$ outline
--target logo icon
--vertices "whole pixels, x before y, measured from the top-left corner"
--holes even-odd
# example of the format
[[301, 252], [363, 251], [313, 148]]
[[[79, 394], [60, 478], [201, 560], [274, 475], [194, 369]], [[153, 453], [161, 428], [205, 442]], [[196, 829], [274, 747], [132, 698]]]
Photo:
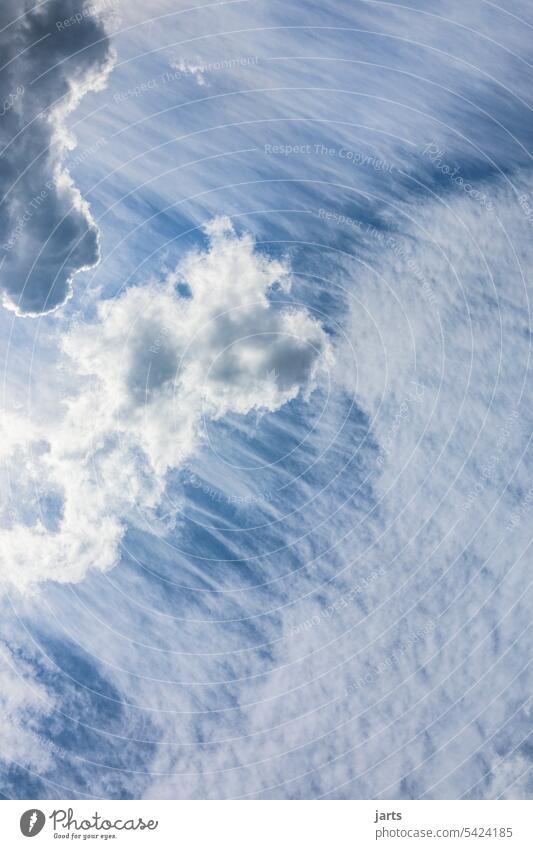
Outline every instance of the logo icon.
[[37, 809], [30, 809], [23, 813], [20, 819], [20, 830], [25, 837], [33, 837], [40, 833], [45, 824], [46, 818], [44, 813]]

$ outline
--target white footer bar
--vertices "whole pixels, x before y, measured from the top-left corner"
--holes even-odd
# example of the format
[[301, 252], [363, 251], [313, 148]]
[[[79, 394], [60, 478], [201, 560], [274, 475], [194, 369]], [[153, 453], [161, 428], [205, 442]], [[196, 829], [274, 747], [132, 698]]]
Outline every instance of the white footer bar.
[[221, 846], [236, 849], [364, 849], [371, 846], [384, 847], [503, 847], [510, 849], [533, 849], [533, 803], [529, 801], [293, 801], [8, 801], [0, 802], [1, 844], [7, 847], [26, 846], [41, 847], [69, 845], [132, 847], [184, 847], [192, 849], [215, 849]]

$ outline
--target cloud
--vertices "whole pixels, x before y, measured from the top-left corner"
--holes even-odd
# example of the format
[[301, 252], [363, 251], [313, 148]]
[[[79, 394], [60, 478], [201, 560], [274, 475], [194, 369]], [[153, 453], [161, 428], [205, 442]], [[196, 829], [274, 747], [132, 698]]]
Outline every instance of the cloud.
[[205, 86], [206, 84], [204, 73], [205, 69], [203, 65], [184, 60], [182, 60], [173, 65], [176, 70], [185, 75], [192, 75], [199, 86]]
[[[231, 643], [226, 626], [211, 621], [203, 628], [202, 650], [223, 652], [220, 659], [195, 655], [185, 679], [206, 682], [203, 688], [190, 687], [177, 697], [152, 690], [166, 742], [174, 740], [177, 727], [190, 747], [159, 746], [145, 795], [154, 798], [212, 798], [240, 796], [286, 798], [490, 798], [530, 793], [528, 776], [529, 622], [527, 555], [531, 530], [509, 519], [531, 485], [531, 459], [526, 451], [530, 435], [529, 336], [527, 321], [527, 293], [521, 271], [532, 264], [531, 227], [512, 190], [495, 182], [491, 187], [496, 213], [480, 212], [476, 201], [463, 195], [426, 204], [400, 206], [383, 240], [370, 233], [366, 253], [344, 264], [336, 279], [347, 295], [346, 350], [337, 346], [333, 384], [343, 383], [369, 417], [365, 472], [371, 470], [372, 497], [366, 502], [354, 469], [343, 475], [339, 493], [328, 485], [333, 469], [325, 462], [314, 482], [331, 545], [324, 557], [318, 522], [308, 508], [296, 514], [308, 532], [306, 543], [292, 542], [294, 526], [285, 513], [305, 484], [298, 481], [286, 502], [274, 501], [274, 515], [283, 517], [273, 539], [263, 532], [263, 549], [282, 547], [284, 563], [297, 564], [273, 601], [265, 590], [260, 623], [263, 652], [255, 650], [250, 628], [257, 598], [251, 590], [242, 593], [239, 651]], [[208, 597], [211, 619], [229, 616], [227, 598]], [[262, 575], [277, 576], [275, 558], [262, 558]], [[531, 180], [523, 174], [515, 187], [531, 196]], [[166, 716], [169, 705], [175, 711], [198, 711], [197, 716]], [[335, 447], [345, 459], [349, 447], [340, 436]], [[243, 561], [251, 548], [243, 533], [240, 544]], [[163, 660], [160, 678], [173, 678]], [[324, 240], [334, 241], [335, 233], [324, 230]], [[188, 636], [179, 648], [197, 645]], [[215, 686], [221, 678], [239, 683]], [[476, 499], [465, 509], [472, 490]], [[228, 666], [220, 673], [215, 660]]]
[[54, 706], [54, 698], [41, 683], [37, 683], [34, 679], [32, 665], [2, 642], [0, 646], [0, 671], [2, 678], [2, 693], [0, 697], [0, 708], [2, 719], [0, 726], [0, 743], [1, 759], [12, 767], [17, 765], [43, 772], [52, 765], [54, 752], [45, 739], [37, 733], [37, 728], [42, 717], [50, 714]]
[[290, 300], [290, 274], [286, 264], [256, 251], [250, 235], [237, 236], [228, 219], [217, 219], [206, 227], [210, 249], [187, 254], [165, 281], [129, 289], [116, 299], [99, 304], [97, 321], [76, 325], [63, 341], [64, 365], [79, 384], [64, 401], [64, 416], [45, 428], [32, 421], [19, 428], [15, 420], [6, 420], [7, 501], [1, 543], [6, 565], [3, 576], [21, 589], [40, 580], [79, 581], [91, 567], [104, 570], [115, 564], [127, 521], [157, 520], [157, 509], [164, 497], [166, 473], [181, 466], [200, 444], [203, 417], [215, 420], [231, 412], [244, 415], [252, 411], [273, 411], [302, 394], [305, 398], [314, 390], [319, 373], [332, 359], [327, 335], [308, 311]]
[[53, 0], [43, 3], [6, 0], [0, 13], [0, 44], [3, 66], [0, 76], [0, 100], [4, 103], [1, 121], [0, 210], [0, 282], [4, 295], [4, 305], [22, 314], [33, 315], [51, 311], [62, 305], [70, 296], [72, 278], [78, 272], [95, 264], [99, 259], [98, 234], [87, 204], [62, 165], [66, 152], [75, 146], [75, 139], [65, 130], [65, 119], [87, 92], [102, 89], [112, 65], [113, 56], [103, 25], [94, 12], [96, 7], [87, 0]]
[[[53, 640], [80, 646], [72, 662], [57, 658], [65, 677], [76, 673], [87, 686], [87, 699], [66, 712], [63, 679], [53, 681], [59, 704], [54, 729], [68, 744], [68, 757], [54, 753], [41, 768], [45, 778], [62, 782], [81, 752], [92, 756], [71, 779], [72, 795], [222, 798], [245, 795], [290, 798], [444, 798], [528, 795], [530, 709], [528, 566], [531, 494], [529, 344], [527, 272], [533, 261], [530, 221], [505, 178], [530, 199], [532, 184], [516, 172], [525, 156], [510, 134], [527, 136], [528, 113], [510, 91], [528, 98], [527, 27], [500, 8], [454, 2], [439, 4], [447, 22], [424, 10], [379, 4], [288, 7], [284, 4], [240, 4], [195, 10], [178, 18], [183, 40], [218, 32], [216, 58], [239, 56], [244, 28], [254, 64], [208, 75], [201, 95], [251, 87], [254, 92], [183, 106], [195, 84], [189, 73], [146, 93], [91, 117], [89, 134], [145, 122], [106, 147], [90, 177], [124, 163], [103, 192], [113, 201], [127, 194], [105, 232], [111, 246], [138, 224], [114, 268], [143, 259], [155, 248], [145, 216], [174, 203], [181, 217], [164, 216], [164, 238], [173, 239], [208, 209], [271, 211], [246, 220], [264, 239], [304, 239], [290, 293], [281, 264], [260, 277], [255, 254], [220, 221], [211, 228], [211, 249], [190, 255], [164, 283], [150, 282], [100, 306], [96, 320], [71, 330], [61, 365], [75, 387], [58, 404], [58, 420], [38, 428], [13, 416], [6, 422], [13, 497], [4, 521], [22, 525], [19, 562], [1, 538], [18, 586], [57, 574], [36, 596], [11, 594], [17, 611], [46, 652]], [[162, 76], [146, 41], [176, 56], [175, 35], [166, 17], [125, 34], [126, 55], [139, 58], [118, 68], [120, 88]], [[318, 377], [312, 346], [326, 352], [310, 310], [276, 304], [299, 292], [341, 321], [348, 340], [336, 353], [331, 389], [304, 401]], [[267, 157], [263, 144], [311, 144], [311, 155]], [[89, 745], [80, 742], [79, 727], [91, 708], [96, 728]], [[163, 516], [178, 505], [186, 519], [166, 536]], [[97, 571], [121, 546], [128, 549], [118, 570]], [[286, 348], [299, 321], [311, 345]], [[201, 451], [203, 410], [208, 432], [220, 453]], [[463, 186], [469, 181], [495, 203], [495, 214]], [[84, 656], [113, 684], [113, 691], [81, 665]], [[215, 58], [213, 39], [194, 62], [206, 66]], [[255, 340], [236, 335], [233, 308]], [[437, 196], [401, 179], [400, 169], [426, 184]], [[244, 306], [238, 294], [248, 279], [257, 281], [245, 295], [257, 306]], [[251, 403], [264, 404], [274, 415], [246, 415]], [[217, 154], [254, 146], [255, 153], [220, 159]], [[353, 259], [339, 262], [325, 245], [349, 251]], [[198, 475], [187, 489], [174, 465]], [[218, 158], [192, 168], [182, 166], [215, 151]], [[145, 180], [160, 177], [147, 204]], [[424, 153], [427, 144], [443, 148], [435, 161]], [[312, 190], [297, 181], [331, 179]], [[138, 2], [132, 6], [144, 22], [147, 4]], [[173, 143], [177, 125], [190, 139]], [[5, 781], [20, 798], [25, 785]], [[322, 140], [335, 155], [314, 152]], [[336, 218], [306, 214], [328, 209]], [[169, 0], [157, 12], [177, 11]]]

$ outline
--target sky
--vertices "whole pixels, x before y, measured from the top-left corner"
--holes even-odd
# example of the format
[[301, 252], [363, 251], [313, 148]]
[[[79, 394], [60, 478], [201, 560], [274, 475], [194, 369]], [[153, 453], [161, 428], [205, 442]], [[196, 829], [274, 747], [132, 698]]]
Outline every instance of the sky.
[[0, 426], [0, 795], [6, 799], [531, 799], [531, 558], [533, 493], [530, 289], [533, 260], [532, 108], [533, 8], [526, 0], [316, 2], [151, 0], [4, 0], [0, 14], [0, 339], [3, 367]]

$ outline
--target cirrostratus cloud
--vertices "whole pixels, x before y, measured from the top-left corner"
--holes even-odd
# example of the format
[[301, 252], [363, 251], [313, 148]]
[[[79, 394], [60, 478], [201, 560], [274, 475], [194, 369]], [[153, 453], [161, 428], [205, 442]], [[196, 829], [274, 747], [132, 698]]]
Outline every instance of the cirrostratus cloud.
[[34, 315], [54, 310], [69, 298], [72, 277], [80, 270], [98, 262], [98, 234], [87, 205], [62, 166], [63, 154], [74, 142], [63, 129], [63, 120], [86, 92], [103, 86], [112, 64], [112, 53], [102, 23], [95, 15], [95, 5], [87, 0], [49, 0], [43, 4], [33, 0], [3, 0], [0, 10], [0, 48], [2, 59], [0, 74], [0, 198], [0, 281], [5, 305], [23, 314]]
[[7, 423], [3, 443], [10, 472], [5, 491], [12, 495], [6, 506], [0, 544], [5, 561], [4, 576], [21, 589], [42, 580], [78, 581], [92, 568], [106, 570], [117, 562], [120, 543], [128, 523], [158, 522], [158, 508], [164, 503], [167, 471], [180, 467], [200, 446], [203, 417], [215, 419], [229, 413], [245, 414], [254, 410], [274, 411], [302, 393], [307, 398], [332, 357], [330, 341], [319, 323], [303, 308], [287, 299], [292, 279], [285, 263], [258, 253], [250, 235], [237, 236], [228, 219], [217, 219], [206, 228], [210, 241], [209, 250], [189, 253], [165, 281], [128, 289], [120, 298], [100, 303], [96, 322], [75, 326], [63, 341], [65, 364], [76, 388], [66, 402], [64, 416], [54, 425]]

